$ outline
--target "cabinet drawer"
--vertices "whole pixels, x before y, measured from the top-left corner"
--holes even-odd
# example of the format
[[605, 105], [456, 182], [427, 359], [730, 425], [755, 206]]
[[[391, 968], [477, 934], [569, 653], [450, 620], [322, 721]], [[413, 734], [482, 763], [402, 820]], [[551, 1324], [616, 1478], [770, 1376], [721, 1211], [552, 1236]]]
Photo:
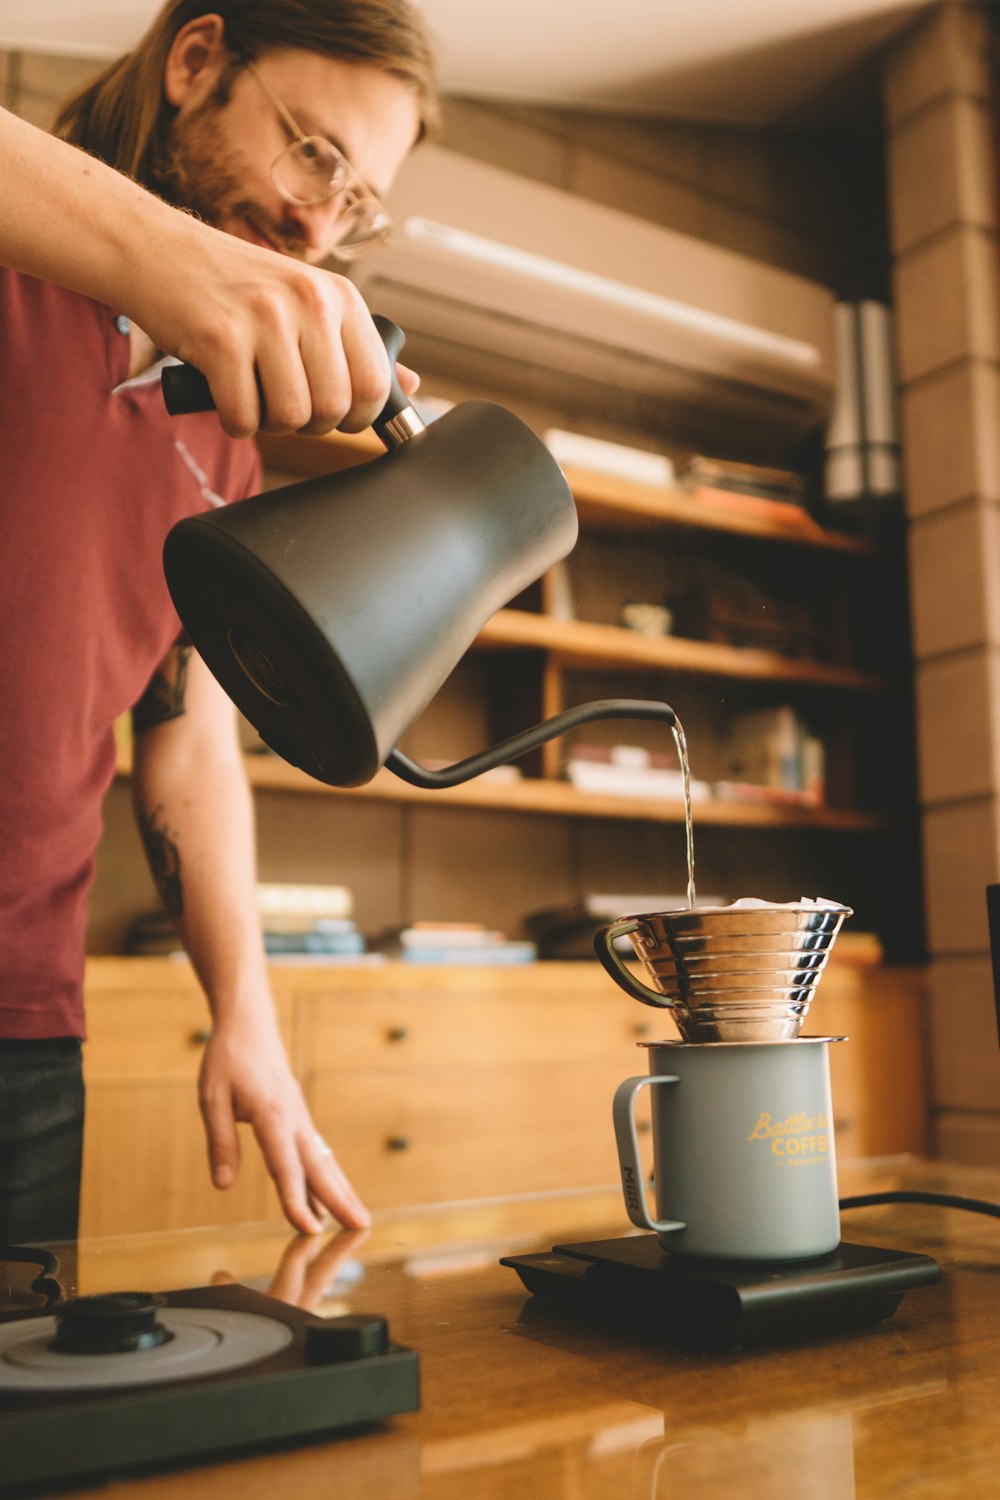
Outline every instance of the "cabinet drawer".
[[[88, 1038], [83, 1050], [87, 1082], [196, 1079], [205, 1043], [210, 1033], [211, 1019], [205, 998], [193, 977], [183, 971], [171, 984], [138, 984], [133, 988], [88, 988], [85, 998]], [[291, 1031], [288, 1002], [280, 995], [277, 999], [279, 1022], [287, 1041]]]
[[[616, 1060], [567, 1063], [436, 1068], [393, 1077], [381, 1069], [322, 1074], [308, 1079], [307, 1091], [315, 1120], [365, 1201], [372, 1207], [470, 1199], [607, 1185], [618, 1180], [611, 1111], [614, 1089], [625, 1075]], [[649, 1151], [648, 1131], [640, 1137]]]
[[596, 989], [565, 984], [541, 994], [528, 983], [516, 989], [508, 985], [471, 985], [466, 994], [428, 988], [417, 993], [389, 988], [354, 990], [347, 984], [297, 997], [296, 1059], [301, 1073], [348, 1066], [402, 1069], [468, 1064], [563, 1063], [590, 1058], [616, 1059], [622, 1075], [645, 1068], [644, 1055], [635, 1052], [638, 1041], [677, 1035], [670, 1017], [632, 1002], [607, 980]]
[[90, 1236], [146, 1232], [214, 1224], [231, 1224], [280, 1217], [280, 1204], [248, 1126], [239, 1126], [242, 1146], [240, 1169], [235, 1185], [225, 1192], [216, 1190], [211, 1183], [205, 1137], [193, 1083], [150, 1079], [102, 1084], [88, 1091], [85, 1130], [80, 1234]]

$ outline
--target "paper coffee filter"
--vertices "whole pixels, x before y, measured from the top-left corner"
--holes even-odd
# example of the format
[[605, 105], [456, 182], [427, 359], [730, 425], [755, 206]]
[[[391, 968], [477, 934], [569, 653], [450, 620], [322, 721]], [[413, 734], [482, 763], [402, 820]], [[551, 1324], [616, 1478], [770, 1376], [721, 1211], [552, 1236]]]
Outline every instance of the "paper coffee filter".
[[843, 912], [847, 910], [842, 903], [824, 898], [802, 897], [795, 901], [781, 903], [769, 901], [761, 898], [744, 897], [723, 905], [699, 905], [696, 911], [700, 914], [735, 911], [761, 910], [774, 911], [831, 910]]

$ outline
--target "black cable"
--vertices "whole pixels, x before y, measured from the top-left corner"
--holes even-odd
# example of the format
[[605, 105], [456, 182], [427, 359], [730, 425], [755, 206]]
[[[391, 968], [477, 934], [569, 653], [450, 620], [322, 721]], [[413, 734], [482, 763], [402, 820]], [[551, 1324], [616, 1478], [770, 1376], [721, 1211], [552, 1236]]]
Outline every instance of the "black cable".
[[954, 1208], [980, 1213], [1000, 1218], [1000, 1205], [989, 1201], [958, 1195], [905, 1190], [895, 1190], [854, 1196], [840, 1199], [840, 1210], [894, 1203], [915, 1203]]

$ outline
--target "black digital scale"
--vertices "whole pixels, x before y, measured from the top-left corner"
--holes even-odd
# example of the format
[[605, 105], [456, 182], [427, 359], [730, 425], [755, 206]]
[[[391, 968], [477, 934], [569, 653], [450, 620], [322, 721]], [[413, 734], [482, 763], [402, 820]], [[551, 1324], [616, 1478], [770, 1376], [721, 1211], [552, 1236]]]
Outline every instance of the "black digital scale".
[[938, 1282], [941, 1269], [931, 1257], [915, 1253], [842, 1242], [834, 1252], [815, 1259], [785, 1263], [711, 1260], [667, 1254], [652, 1233], [555, 1247], [549, 1253], [503, 1257], [501, 1264], [515, 1269], [528, 1291], [606, 1324], [641, 1330], [667, 1344], [710, 1350], [761, 1344], [784, 1338], [804, 1337], [866, 1325], [891, 1317], [906, 1291]]
[[130, 1292], [74, 1299], [49, 1309], [0, 1316], [0, 1496], [180, 1463], [201, 1462], [347, 1432], [420, 1407], [418, 1353], [391, 1342], [384, 1318], [359, 1314], [324, 1320], [246, 1287], [235, 1285], [173, 1292], [159, 1296]]

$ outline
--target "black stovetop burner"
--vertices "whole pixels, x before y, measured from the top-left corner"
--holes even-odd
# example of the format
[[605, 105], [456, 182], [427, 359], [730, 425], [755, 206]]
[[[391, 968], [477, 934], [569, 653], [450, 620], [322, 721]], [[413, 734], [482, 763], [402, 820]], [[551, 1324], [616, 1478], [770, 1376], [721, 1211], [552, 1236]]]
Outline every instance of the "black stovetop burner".
[[0, 1495], [6, 1496], [151, 1468], [205, 1461], [343, 1433], [419, 1407], [418, 1355], [390, 1340], [384, 1318], [363, 1313], [324, 1320], [239, 1284], [155, 1294], [132, 1291], [65, 1299], [53, 1255], [32, 1248], [0, 1264], [0, 1375]]
[[666, 1253], [652, 1233], [556, 1247], [544, 1254], [503, 1257], [501, 1263], [516, 1270], [527, 1290], [603, 1322], [640, 1330], [669, 1344], [710, 1350], [760, 1344], [783, 1338], [811, 1336], [876, 1322], [892, 1316], [906, 1290], [935, 1283], [940, 1278], [940, 1266], [926, 1255], [842, 1242], [833, 1253], [813, 1260], [779, 1263], [698, 1260]]

